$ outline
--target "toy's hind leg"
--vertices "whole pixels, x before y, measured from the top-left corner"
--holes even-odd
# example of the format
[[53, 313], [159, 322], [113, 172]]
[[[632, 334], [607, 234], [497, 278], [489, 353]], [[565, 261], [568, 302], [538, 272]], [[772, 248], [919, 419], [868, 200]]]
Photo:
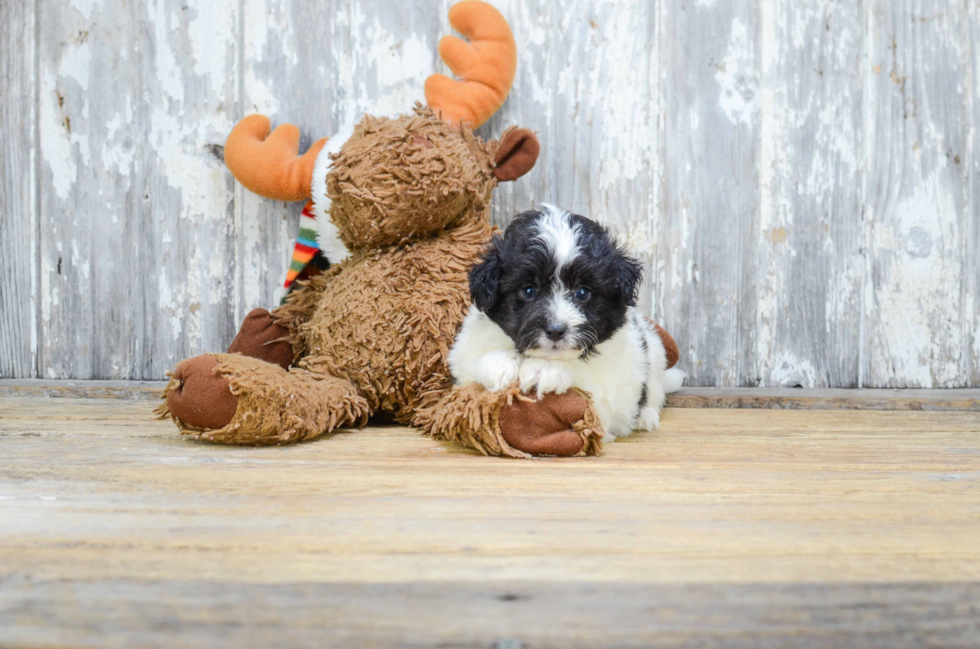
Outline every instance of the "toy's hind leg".
[[235, 354], [216, 354], [191, 358], [178, 365], [165, 391], [166, 402], [157, 411], [160, 416], [172, 418], [182, 433], [217, 443], [234, 444], [282, 444], [311, 439], [342, 426], [363, 425], [370, 413], [369, 405], [348, 381], [298, 368], [287, 371], [274, 364]]

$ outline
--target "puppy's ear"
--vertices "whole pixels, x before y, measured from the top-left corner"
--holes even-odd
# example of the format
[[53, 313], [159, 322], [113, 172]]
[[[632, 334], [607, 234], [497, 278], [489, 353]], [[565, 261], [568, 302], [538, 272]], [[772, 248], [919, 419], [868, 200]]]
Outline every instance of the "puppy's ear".
[[642, 277], [642, 265], [635, 259], [619, 251], [613, 267], [613, 282], [627, 306], [635, 306]]
[[476, 307], [485, 312], [494, 306], [497, 298], [500, 277], [503, 269], [499, 253], [499, 246], [502, 240], [499, 235], [495, 235], [483, 257], [482, 261], [471, 269], [468, 276], [471, 297]]

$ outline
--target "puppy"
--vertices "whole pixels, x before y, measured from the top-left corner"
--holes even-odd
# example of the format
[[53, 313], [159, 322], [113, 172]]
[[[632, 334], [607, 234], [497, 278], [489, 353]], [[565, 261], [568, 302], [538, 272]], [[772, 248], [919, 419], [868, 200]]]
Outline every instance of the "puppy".
[[472, 304], [448, 358], [451, 373], [458, 384], [478, 383], [490, 390], [502, 390], [517, 381], [523, 392], [562, 393], [573, 387], [589, 392], [608, 440], [628, 435], [635, 429], [653, 430], [659, 427], [659, 413], [668, 393], [679, 389], [685, 374], [678, 369], [667, 369], [666, 350], [652, 323], [634, 309], [641, 276], [641, 265], [618, 247], [606, 230], [593, 221], [546, 204], [542, 208], [518, 215], [502, 236], [496, 234], [482, 260], [468, 273]]

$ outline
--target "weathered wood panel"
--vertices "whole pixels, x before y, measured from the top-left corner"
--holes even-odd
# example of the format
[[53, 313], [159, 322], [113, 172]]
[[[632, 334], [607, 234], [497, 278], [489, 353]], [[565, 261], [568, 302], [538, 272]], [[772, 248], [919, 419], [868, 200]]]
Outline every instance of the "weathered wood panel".
[[36, 310], [36, 236], [37, 232], [35, 160], [35, 35], [34, 4], [32, 0], [11, 0], [0, 3], [0, 156], [0, 377], [34, 377], [37, 345]]
[[[539, 202], [554, 202], [609, 224], [648, 269], [640, 303], [680, 340], [692, 386], [980, 386], [980, 188], [977, 3], [913, 0], [731, 2], [672, 0], [612, 2], [498, 0], [520, 44], [519, 71], [508, 103], [480, 132], [492, 138], [512, 123], [536, 129], [544, 147], [538, 167], [518, 182], [499, 187], [493, 209], [496, 224]], [[221, 163], [222, 142], [238, 117], [257, 111], [301, 127], [304, 146], [369, 112], [393, 114], [410, 109], [428, 73], [444, 69], [435, 52], [452, 0], [420, 5], [374, 1], [222, 0], [216, 1], [26, 0], [3, 4], [4, 63], [0, 376], [157, 379], [181, 357], [226, 347], [246, 311], [271, 304], [287, 263], [301, 207], [263, 200], [238, 187]]]
[[141, 249], [141, 223], [136, 214], [142, 198], [142, 171], [137, 161], [137, 143], [147, 144], [147, 133], [141, 120], [140, 25], [131, 3], [115, 0], [98, 3], [69, 3], [58, 0], [38, 0], [39, 42], [39, 171], [40, 269], [39, 376], [50, 378], [103, 376], [135, 379], [139, 374], [142, 325], [144, 321], [142, 269], [138, 266]]
[[854, 387], [860, 383], [862, 283], [864, 269], [861, 176], [863, 76], [864, 60], [864, 12], [861, 3], [830, 1], [760, 3], [760, 41], [762, 86], [758, 89], [760, 136], [758, 226], [752, 252], [757, 258], [756, 366], [754, 378], [764, 385], [791, 387], [839, 386]]
[[973, 314], [972, 330], [968, 336], [970, 342], [967, 353], [971, 368], [969, 382], [973, 386], [980, 386], [980, 2], [968, 3], [968, 14], [971, 60], [967, 100], [971, 108], [971, 130], [972, 138], [969, 144], [969, 154], [966, 158], [969, 176], [968, 235], [965, 260], [966, 300], [964, 310]]
[[40, 0], [40, 159], [41, 304], [39, 376], [51, 378], [120, 378], [159, 377], [183, 356], [223, 346], [234, 332], [234, 226], [231, 197], [234, 182], [211, 145], [222, 143], [235, 118], [236, 0], [222, 1], [132, 3], [118, 0], [88, 3]]
[[871, 269], [866, 286], [866, 384], [894, 387], [960, 386], [970, 384], [972, 346], [977, 309], [976, 279], [968, 280], [970, 235], [979, 216], [970, 202], [971, 128], [975, 128], [969, 109], [977, 91], [971, 80], [970, 17], [967, 3], [926, 0], [874, 0], [869, 4], [867, 32], [870, 65], [867, 71], [866, 176], [867, 243]]
[[668, 330], [677, 332], [682, 356], [691, 373], [689, 385], [757, 383], [757, 315], [758, 293], [755, 246], [759, 238], [760, 83], [761, 67], [757, 44], [760, 30], [758, 4], [745, 0], [709, 3], [665, 2], [662, 55], [665, 126], [663, 151], [664, 173], [658, 246], [664, 263], [656, 278], [664, 294], [663, 319]]
[[222, 146], [238, 115], [236, 70], [240, 59], [239, 0], [159, 0], [137, 4], [142, 36], [139, 77], [142, 97], [141, 131], [146, 134], [145, 145], [138, 145], [137, 160], [143, 174], [142, 195], [136, 203], [142, 242], [140, 266], [144, 286], [139, 378], [164, 376], [180, 359], [203, 352], [226, 349], [238, 328], [235, 315], [237, 249], [234, 213], [234, 180], [223, 163]]

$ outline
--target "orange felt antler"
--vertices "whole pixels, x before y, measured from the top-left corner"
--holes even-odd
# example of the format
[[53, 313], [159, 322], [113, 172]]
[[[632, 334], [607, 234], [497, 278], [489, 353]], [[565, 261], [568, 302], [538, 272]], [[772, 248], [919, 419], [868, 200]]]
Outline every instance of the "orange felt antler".
[[270, 120], [263, 115], [251, 115], [241, 120], [232, 131], [227, 140], [224, 153], [226, 164], [236, 179], [249, 190], [264, 197], [282, 201], [298, 201], [310, 198], [313, 171], [317, 156], [327, 141], [323, 139], [313, 144], [305, 154], [298, 156], [300, 134], [298, 128], [290, 124], [281, 125], [270, 134]]
[[442, 59], [461, 80], [457, 81], [441, 74], [432, 74], [425, 83], [425, 93], [429, 106], [444, 119], [454, 123], [467, 122], [471, 128], [476, 128], [492, 116], [502, 105], [511, 87], [516, 71], [517, 55], [514, 37], [504, 17], [493, 7], [478, 0], [465, 0], [451, 7], [449, 14], [450, 25], [469, 39], [469, 43], [452, 36], [446, 36], [440, 41], [439, 52]]

